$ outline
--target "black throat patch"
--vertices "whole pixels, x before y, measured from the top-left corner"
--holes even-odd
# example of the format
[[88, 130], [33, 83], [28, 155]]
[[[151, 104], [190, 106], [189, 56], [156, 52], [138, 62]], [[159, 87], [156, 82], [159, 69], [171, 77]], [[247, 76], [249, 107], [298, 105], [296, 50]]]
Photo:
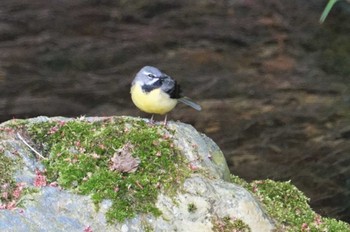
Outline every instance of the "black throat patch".
[[151, 85], [147, 85], [145, 84], [141, 86], [142, 90], [147, 93], [151, 92], [153, 90], [161, 87], [162, 83], [162, 81], [161, 80], [157, 80], [156, 82]]
[[176, 99], [181, 98], [181, 90], [179, 85], [173, 80], [172, 79], [170, 83], [169, 81], [157, 80], [156, 82], [151, 85], [147, 85], [145, 84], [141, 86], [142, 90], [147, 93], [148, 93], [155, 89], [160, 88], [166, 93], [169, 94], [170, 98]]

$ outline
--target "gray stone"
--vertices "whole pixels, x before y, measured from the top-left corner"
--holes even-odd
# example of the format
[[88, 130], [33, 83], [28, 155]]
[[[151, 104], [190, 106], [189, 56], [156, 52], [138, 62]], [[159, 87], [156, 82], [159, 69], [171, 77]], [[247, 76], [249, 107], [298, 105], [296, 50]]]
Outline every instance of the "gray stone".
[[[274, 227], [272, 222], [260, 207], [260, 205], [248, 191], [237, 185], [229, 183], [219, 179], [209, 179], [200, 175], [195, 175], [185, 181], [182, 193], [177, 195], [175, 200], [164, 195], [160, 195], [157, 206], [163, 213], [163, 217], [158, 219], [155, 227], [156, 231], [212, 231], [212, 220], [214, 216], [221, 218], [229, 216], [240, 219], [250, 226], [252, 231], [271, 231]], [[193, 212], [189, 212], [188, 207], [189, 204], [194, 204], [197, 209]], [[163, 225], [161, 228], [157, 225]]]
[[[158, 218], [151, 215], [139, 215], [122, 223], [111, 225], [107, 224], [105, 214], [111, 203], [106, 199], [102, 204], [97, 212], [90, 197], [79, 195], [54, 187], [42, 187], [35, 193], [25, 195], [23, 200], [23, 209], [7, 210], [0, 210], [0, 231], [14, 231], [18, 232], [37, 231], [47, 232], [52, 231], [82, 231], [89, 227], [94, 231], [145, 231], [146, 227], [151, 228], [155, 231], [212, 231], [214, 218], [223, 218], [227, 216], [243, 220], [253, 231], [261, 232], [274, 230], [274, 221], [266, 214], [258, 201], [246, 190], [240, 186], [228, 182], [229, 172], [224, 156], [216, 144], [209, 138], [195, 130], [192, 126], [177, 122], [169, 122], [168, 128], [175, 130], [173, 137], [175, 145], [188, 160], [191, 167], [200, 170], [186, 179], [181, 189], [175, 196], [169, 197], [163, 193], [159, 195], [156, 205], [163, 214]], [[0, 148], [10, 156], [18, 153], [23, 160], [23, 164], [17, 172], [15, 177], [17, 181], [25, 181], [29, 186], [33, 184], [36, 169], [41, 169], [42, 165], [35, 158], [32, 153], [16, 135], [16, 133], [10, 132], [2, 136], [0, 143]], [[50, 120], [74, 120], [60, 117], [56, 118], [39, 117], [33, 119], [29, 119], [27, 123], [35, 123]], [[93, 121], [100, 120], [105, 118], [86, 118], [86, 120]], [[194, 205], [196, 209], [192, 211], [187, 210], [190, 204]], [[1, 124], [0, 128], [6, 127], [12, 121]]]

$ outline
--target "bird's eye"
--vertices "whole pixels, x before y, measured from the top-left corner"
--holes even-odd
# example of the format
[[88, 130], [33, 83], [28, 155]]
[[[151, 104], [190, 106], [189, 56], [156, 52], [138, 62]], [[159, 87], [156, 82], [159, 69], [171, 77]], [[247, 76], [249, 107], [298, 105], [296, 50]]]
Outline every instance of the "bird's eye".
[[150, 72], [147, 76], [151, 78], [155, 78], [155, 75], [151, 73]]

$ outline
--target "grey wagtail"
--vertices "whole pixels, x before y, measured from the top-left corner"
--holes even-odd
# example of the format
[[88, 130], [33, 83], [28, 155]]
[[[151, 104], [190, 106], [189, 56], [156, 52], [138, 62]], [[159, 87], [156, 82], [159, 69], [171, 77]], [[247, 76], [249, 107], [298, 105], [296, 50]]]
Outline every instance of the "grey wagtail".
[[[201, 106], [194, 102], [190, 99], [186, 97], [181, 96], [180, 86], [178, 85], [176, 81], [166, 74], [162, 72], [157, 68], [150, 66], [145, 66], [137, 73], [132, 83], [131, 90], [130, 91], [133, 103], [141, 110], [148, 113], [152, 114], [151, 122], [153, 119], [153, 114], [159, 114], [163, 115], [168, 113], [176, 106], [179, 101], [199, 111], [201, 110]], [[164, 123], [166, 126], [167, 120], [167, 114], [165, 117]]]

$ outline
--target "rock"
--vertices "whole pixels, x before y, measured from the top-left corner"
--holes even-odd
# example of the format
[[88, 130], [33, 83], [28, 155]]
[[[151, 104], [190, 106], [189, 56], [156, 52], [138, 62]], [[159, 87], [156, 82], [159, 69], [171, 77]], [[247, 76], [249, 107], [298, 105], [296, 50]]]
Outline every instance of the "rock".
[[[174, 145], [188, 161], [188, 166], [193, 170], [200, 170], [192, 172], [173, 197], [163, 191], [159, 193], [156, 204], [162, 215], [157, 217], [151, 214], [140, 214], [132, 218], [119, 223], [108, 223], [105, 214], [111, 206], [110, 200], [103, 200], [97, 209], [89, 196], [79, 195], [74, 192], [51, 186], [42, 186], [32, 193], [28, 193], [22, 196], [20, 206], [9, 209], [0, 209], [0, 231], [126, 231], [213, 231], [217, 223], [227, 217], [233, 220], [239, 219], [247, 225], [252, 232], [272, 231], [275, 227], [274, 221], [268, 216], [255, 198], [241, 186], [228, 182], [230, 175], [224, 156], [218, 147], [212, 140], [196, 131], [192, 126], [178, 122], [169, 122], [168, 131], [174, 130], [172, 137]], [[21, 157], [24, 165], [18, 165], [14, 174], [14, 179], [18, 182], [25, 182], [27, 186], [32, 186], [38, 175], [38, 171], [43, 169], [42, 164], [35, 158], [30, 150], [18, 136], [17, 131], [10, 126], [19, 122], [15, 120], [11, 120], [0, 125], [0, 156], [13, 157]], [[20, 124], [37, 123], [49, 121], [70, 121], [75, 119], [59, 117], [55, 118], [39, 117], [37, 118], [20, 121]], [[105, 118], [96, 118], [90, 117], [82, 120], [93, 121], [107, 120]], [[133, 121], [138, 119], [127, 118]]]
[[[264, 212], [254, 197], [245, 189], [237, 185], [229, 183], [219, 179], [211, 179], [201, 176], [193, 176], [184, 182], [184, 189], [182, 193], [176, 196], [175, 201], [167, 196], [161, 195], [157, 204], [158, 207], [163, 213], [162, 217], [166, 219], [166, 226], [159, 227], [165, 223], [162, 218], [158, 223], [154, 223], [158, 226], [155, 227], [156, 231], [212, 231], [213, 224], [211, 220], [215, 217], [222, 218], [229, 216], [240, 219], [248, 225], [252, 231], [272, 231], [274, 226], [271, 220]], [[197, 210], [193, 212], [189, 212], [188, 207], [189, 204], [194, 204]]]

